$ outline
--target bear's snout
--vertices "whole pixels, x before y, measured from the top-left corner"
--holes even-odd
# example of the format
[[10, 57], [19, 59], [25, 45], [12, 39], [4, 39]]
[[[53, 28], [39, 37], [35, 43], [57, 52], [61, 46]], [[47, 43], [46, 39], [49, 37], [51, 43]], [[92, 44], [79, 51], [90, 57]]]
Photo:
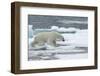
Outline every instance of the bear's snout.
[[62, 41], [65, 41], [64, 37]]

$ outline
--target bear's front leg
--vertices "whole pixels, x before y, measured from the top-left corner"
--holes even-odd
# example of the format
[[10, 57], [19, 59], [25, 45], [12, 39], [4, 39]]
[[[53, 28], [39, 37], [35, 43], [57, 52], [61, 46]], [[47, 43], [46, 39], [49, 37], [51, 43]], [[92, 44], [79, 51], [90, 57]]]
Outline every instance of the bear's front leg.
[[58, 46], [56, 45], [56, 41], [52, 40], [50, 40], [49, 39], [48, 44], [54, 47]]

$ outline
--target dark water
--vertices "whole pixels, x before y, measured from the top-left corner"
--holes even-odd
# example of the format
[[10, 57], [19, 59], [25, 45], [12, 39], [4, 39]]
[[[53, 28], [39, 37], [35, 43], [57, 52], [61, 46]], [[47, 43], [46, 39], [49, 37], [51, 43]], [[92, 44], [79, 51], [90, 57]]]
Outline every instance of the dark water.
[[70, 16], [53, 16], [39, 15], [28, 15], [28, 25], [33, 25], [33, 29], [38, 29], [36, 28], [44, 29], [44, 28], [48, 29], [46, 28], [50, 29], [52, 25], [53, 26], [63, 27], [70, 28], [68, 27], [73, 27], [81, 29], [87, 29], [88, 27], [88, 17], [84, 17]]

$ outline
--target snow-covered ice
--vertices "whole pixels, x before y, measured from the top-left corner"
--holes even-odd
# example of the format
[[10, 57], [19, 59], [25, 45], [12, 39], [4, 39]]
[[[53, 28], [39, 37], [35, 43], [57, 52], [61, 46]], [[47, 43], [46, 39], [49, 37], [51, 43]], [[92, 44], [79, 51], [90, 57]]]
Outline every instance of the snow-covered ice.
[[88, 31], [87, 29], [83, 30], [74, 28], [67, 28], [59, 27], [61, 28], [55, 26], [51, 27], [51, 29], [55, 29], [63, 32], [64, 30], [64, 32], [67, 31], [76, 31], [76, 33], [62, 33], [63, 37], [64, 35], [65, 41], [66, 42], [62, 42], [60, 41], [56, 43], [60, 45], [59, 47], [54, 47], [47, 45], [47, 44], [41, 47], [36, 47], [38, 48], [31, 47], [32, 40], [33, 42], [34, 40], [34, 36], [33, 38], [29, 38], [29, 46], [28, 50], [29, 48], [28, 54], [29, 58], [28, 56], [28, 60], [45, 60], [60, 59], [76, 59], [87, 58], [88, 56]]

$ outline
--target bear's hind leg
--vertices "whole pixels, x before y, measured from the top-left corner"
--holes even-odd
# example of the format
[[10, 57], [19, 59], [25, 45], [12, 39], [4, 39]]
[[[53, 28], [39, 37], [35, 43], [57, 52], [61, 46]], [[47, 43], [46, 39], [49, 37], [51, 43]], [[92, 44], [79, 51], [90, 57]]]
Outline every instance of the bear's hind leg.
[[37, 45], [42, 46], [46, 45], [45, 44], [45, 42], [41, 41], [37, 43]]
[[34, 40], [31, 44], [32, 47], [36, 47], [34, 46], [38, 43], [35, 41]]

